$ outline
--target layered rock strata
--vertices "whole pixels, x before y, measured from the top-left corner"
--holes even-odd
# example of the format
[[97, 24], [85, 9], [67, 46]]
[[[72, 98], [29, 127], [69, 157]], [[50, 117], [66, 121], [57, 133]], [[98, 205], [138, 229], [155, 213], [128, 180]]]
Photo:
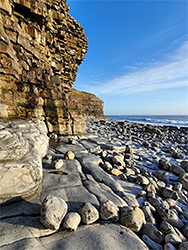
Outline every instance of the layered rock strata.
[[[24, 118], [44, 121], [47, 126], [49, 132], [56, 132], [60, 134], [79, 134], [84, 132], [85, 126], [85, 116], [89, 113], [70, 107], [70, 97], [77, 98], [78, 95], [68, 94], [76, 78], [78, 67], [82, 62], [87, 51], [87, 39], [84, 31], [81, 25], [68, 13], [69, 7], [66, 3], [66, 0], [52, 0], [48, 1], [42, 0], [35, 1], [25, 0], [1, 0], [0, 5], [0, 105], [0, 117]], [[96, 101], [94, 96], [91, 101], [87, 98], [85, 98], [89, 101], [86, 105], [92, 109], [91, 102]], [[75, 103], [72, 99], [71, 103]]]

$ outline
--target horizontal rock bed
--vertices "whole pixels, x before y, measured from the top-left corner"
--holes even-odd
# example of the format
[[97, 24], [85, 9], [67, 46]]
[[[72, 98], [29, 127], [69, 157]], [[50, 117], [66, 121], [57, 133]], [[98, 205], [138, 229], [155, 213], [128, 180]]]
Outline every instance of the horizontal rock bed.
[[0, 209], [1, 227], [1, 249], [8, 249], [25, 247], [21, 249], [32, 249], [32, 245], [39, 249], [70, 249], [75, 244], [73, 249], [82, 249], [81, 244], [84, 244], [83, 238], [90, 236], [90, 240], [85, 241], [85, 249], [113, 249], [162, 249], [169, 250], [177, 249], [182, 250], [188, 248], [188, 209], [187, 205], [188, 177], [187, 138], [187, 128], [165, 127], [156, 127], [151, 125], [137, 124], [107, 120], [88, 119], [86, 133], [82, 136], [58, 136], [54, 134], [50, 135], [50, 146], [43, 162], [43, 179], [40, 191], [33, 197], [10, 204], [3, 204]]

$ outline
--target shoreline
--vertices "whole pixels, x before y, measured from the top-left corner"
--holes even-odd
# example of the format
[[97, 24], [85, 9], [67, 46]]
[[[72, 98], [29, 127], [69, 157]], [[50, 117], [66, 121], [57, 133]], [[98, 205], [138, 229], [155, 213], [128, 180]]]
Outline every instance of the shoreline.
[[172, 116], [166, 115], [156, 115], [152, 116], [146, 115], [147, 116], [139, 115], [108, 115], [107, 117], [111, 120], [113, 120], [119, 122], [123, 122], [123, 121], [136, 123], [141, 124], [145, 124], [157, 126], [164, 126], [181, 127], [187, 127], [188, 129], [188, 115], [178, 116], [180, 115], [174, 115], [176, 116], [170, 115]]
[[[83, 239], [94, 239], [99, 249], [130, 249], [131, 243], [125, 240], [124, 236], [136, 243], [139, 249], [148, 249], [163, 250], [176, 249], [181, 250], [186, 249], [188, 242], [188, 170], [187, 143], [187, 128], [162, 127], [125, 122], [118, 122], [110, 120], [88, 118], [86, 131], [84, 135], [70, 136], [50, 135], [50, 140], [53, 147], [49, 146], [46, 154], [42, 161], [42, 184], [38, 192], [34, 197], [7, 204], [2, 204], [0, 225], [3, 233], [3, 240], [0, 248], [7, 250], [18, 248], [20, 244], [26, 243], [30, 244], [30, 238], [37, 249], [55, 249], [56, 245], [64, 246], [64, 250], [74, 249], [79, 250], [82, 244], [88, 249], [94, 250], [93, 241]], [[78, 223], [73, 225], [72, 229], [65, 227], [64, 219], [60, 219], [54, 231], [44, 220], [44, 212], [45, 203], [49, 199], [53, 205], [53, 199], [57, 200], [65, 205], [66, 215], [70, 217], [74, 214], [78, 219]], [[22, 128], [22, 134], [28, 136], [22, 123], [17, 127], [17, 120], [13, 126], [7, 127], [7, 131], [20, 135], [20, 128]], [[83, 206], [89, 206], [87, 216], [93, 220], [87, 224], [82, 215]], [[61, 211], [57, 205], [50, 210], [55, 216]], [[96, 237], [96, 228], [103, 228], [100, 236]], [[51, 217], [46, 213], [46, 219], [51, 221]], [[113, 230], [114, 238], [108, 233]], [[65, 247], [70, 238], [70, 246]], [[81, 239], [75, 243], [75, 237]], [[30, 129], [29, 122], [25, 128]], [[11, 134], [7, 134], [10, 138], [14, 139]], [[89, 229], [90, 237], [86, 234]], [[95, 215], [90, 215], [92, 210]], [[9, 237], [12, 230], [11, 239]], [[4, 129], [1, 134], [4, 135]]]

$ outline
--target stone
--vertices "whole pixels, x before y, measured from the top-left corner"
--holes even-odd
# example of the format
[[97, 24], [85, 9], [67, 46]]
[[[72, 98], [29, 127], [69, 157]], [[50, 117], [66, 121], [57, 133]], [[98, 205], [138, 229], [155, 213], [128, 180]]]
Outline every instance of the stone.
[[61, 198], [50, 195], [46, 196], [42, 203], [41, 209], [41, 213], [40, 220], [43, 225], [47, 228], [54, 230], [58, 230], [63, 219], [67, 212], [67, 207], [68, 209], [66, 202], [62, 199]]
[[164, 247], [164, 250], [176, 250], [176, 248], [170, 243], [166, 243]]
[[140, 231], [140, 230], [144, 223], [145, 225], [145, 217], [143, 212], [140, 208], [136, 207], [134, 208], [130, 207], [126, 206], [128, 207], [124, 207], [121, 209], [121, 213], [120, 220], [122, 224], [123, 225], [127, 227], [133, 231], [136, 232]]
[[42, 157], [44, 157], [47, 151], [48, 143], [48, 138], [45, 132], [41, 128], [41, 127], [31, 122], [24, 120], [1, 120], [0, 125], [3, 125], [5, 128], [0, 130], [0, 203], [8, 201], [12, 199], [16, 199], [25, 198], [36, 193], [40, 186], [42, 179]]
[[123, 173], [118, 169], [113, 168], [110, 172], [112, 175], [119, 176]]
[[102, 163], [102, 168], [107, 171], [110, 172], [113, 168], [111, 164], [107, 161], [103, 164]]
[[79, 212], [81, 216], [82, 222], [85, 224], [91, 224], [98, 220], [99, 216], [99, 212], [98, 211], [93, 205], [89, 203], [86, 203], [84, 204], [80, 207]]
[[184, 241], [186, 242], [181, 243], [178, 249], [179, 250], [187, 250], [188, 248], [188, 241]]
[[168, 172], [160, 170], [159, 170], [154, 173], [152, 174], [159, 179], [161, 181], [168, 182], [169, 180], [169, 176]]
[[128, 176], [134, 176], [135, 174], [134, 170], [131, 168], [126, 167], [124, 171], [126, 174], [126, 176], [130, 177]]
[[59, 160], [52, 161], [51, 166], [53, 168], [57, 170], [62, 168], [63, 166], [63, 160], [61, 159], [57, 159]]
[[169, 233], [171, 234], [167, 234], [165, 237], [165, 242], [168, 243], [168, 242], [174, 245], [174, 246], [178, 246], [182, 241], [176, 234]]
[[174, 227], [169, 223], [167, 221], [163, 221], [160, 226], [160, 228], [163, 233], [163, 234], [167, 235], [170, 234], [177, 235], [183, 242], [185, 239], [185, 238], [181, 232], [175, 227]]
[[127, 178], [126, 174], [122, 173], [119, 175], [119, 176], [121, 180], [127, 180]]
[[141, 230], [141, 232], [143, 235], [147, 235], [150, 239], [157, 243], [162, 244], [164, 240], [164, 235], [151, 223], [148, 223], [144, 224]]
[[112, 162], [115, 164], [119, 165], [123, 167], [125, 167], [124, 156], [120, 154], [115, 155], [112, 159]]
[[188, 238], [188, 226], [185, 226], [184, 230], [183, 228], [183, 233], [187, 240]]
[[142, 197], [142, 196], [146, 196], [146, 192], [144, 190], [140, 190], [139, 192], [138, 190], [137, 196]]
[[170, 167], [170, 171], [177, 175], [180, 175], [185, 173], [185, 170], [179, 166], [174, 164], [173, 163]]
[[144, 213], [146, 221], [146, 222], [153, 223], [151, 224], [156, 225], [156, 221], [154, 216], [153, 213], [155, 213], [155, 210], [152, 209], [151, 206], [147, 205], [143, 205], [142, 209]]
[[103, 220], [107, 220], [116, 221], [119, 219], [119, 209], [112, 201], [108, 200], [107, 201], [101, 204], [100, 207], [100, 216]]
[[184, 160], [180, 162], [180, 167], [184, 169], [187, 174], [188, 172], [188, 160]]
[[165, 170], [169, 170], [171, 165], [168, 160], [164, 159], [160, 159], [159, 162], [159, 167], [163, 168]]
[[139, 207], [139, 204], [135, 196], [135, 195], [129, 193], [123, 192], [122, 192], [119, 194], [128, 205], [128, 206], [135, 207]]
[[183, 173], [185, 174], [181, 174], [178, 179], [178, 181], [182, 184], [184, 189], [187, 191], [188, 191], [188, 173]]
[[75, 158], [75, 154], [73, 152], [69, 151], [67, 152], [66, 152], [64, 156], [66, 160], [73, 160]]
[[182, 190], [183, 185], [179, 182], [177, 182], [176, 184], [175, 182], [174, 189], [174, 190], [179, 191], [181, 192]]
[[148, 185], [149, 183], [149, 181], [145, 176], [139, 175], [136, 177], [136, 183], [142, 185]]
[[162, 215], [163, 219], [164, 220], [165, 220], [171, 224], [173, 226], [179, 229], [180, 230], [182, 230], [184, 228], [184, 224], [183, 223], [179, 218], [177, 214], [173, 209], [170, 209], [166, 211], [165, 212], [163, 216]]
[[154, 250], [163, 250], [163, 247], [159, 244], [150, 239], [147, 235], [143, 235], [142, 238], [142, 239], [146, 244], [147, 246], [148, 244], [149, 249]]
[[81, 218], [79, 214], [75, 212], [69, 212], [71, 213], [67, 213], [64, 219], [63, 224], [63, 228], [68, 230], [71, 231], [76, 231], [78, 226], [80, 223], [81, 222]]

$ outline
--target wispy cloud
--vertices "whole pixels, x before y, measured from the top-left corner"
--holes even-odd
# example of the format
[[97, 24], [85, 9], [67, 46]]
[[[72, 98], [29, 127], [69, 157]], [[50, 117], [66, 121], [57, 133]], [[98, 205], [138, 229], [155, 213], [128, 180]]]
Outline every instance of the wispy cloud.
[[98, 95], [128, 95], [137, 93], [153, 91], [161, 89], [167, 89], [176, 88], [184, 86], [188, 86], [188, 41], [186, 41], [175, 51], [164, 60], [159, 62], [152, 63], [149, 65], [144, 66], [144, 65], [140, 68], [136, 69], [125, 75], [120, 76], [92, 87], [90, 86], [85, 86], [85, 90], [92, 92]]

